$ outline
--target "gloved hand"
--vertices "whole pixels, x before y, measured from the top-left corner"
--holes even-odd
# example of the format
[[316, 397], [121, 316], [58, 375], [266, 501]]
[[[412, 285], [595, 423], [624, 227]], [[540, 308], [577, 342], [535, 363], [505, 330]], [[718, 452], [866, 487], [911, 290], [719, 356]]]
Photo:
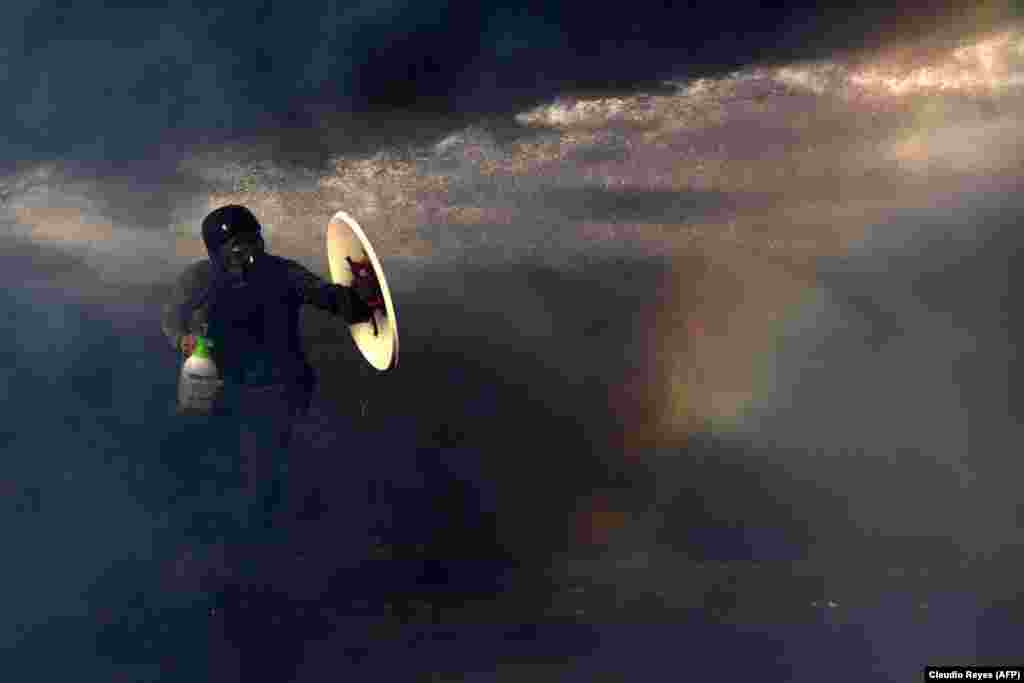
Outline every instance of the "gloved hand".
[[356, 292], [354, 288], [336, 284], [329, 284], [326, 289], [327, 295], [327, 309], [334, 315], [341, 316], [349, 323], [365, 322], [372, 317], [372, 310], [363, 301]]

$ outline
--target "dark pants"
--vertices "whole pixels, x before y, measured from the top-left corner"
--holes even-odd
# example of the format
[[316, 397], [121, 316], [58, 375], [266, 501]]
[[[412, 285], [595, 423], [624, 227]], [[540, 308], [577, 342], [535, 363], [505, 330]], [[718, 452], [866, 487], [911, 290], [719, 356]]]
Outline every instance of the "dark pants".
[[269, 527], [275, 512], [283, 502], [287, 489], [288, 455], [297, 422], [308, 413], [310, 394], [303, 386], [277, 384], [264, 386], [225, 386], [223, 414], [217, 417], [231, 422], [237, 435], [238, 451], [237, 459], [240, 487], [250, 501], [248, 525], [255, 529]]
[[265, 534], [286, 501], [289, 450], [296, 425], [308, 412], [312, 387], [304, 384], [277, 384], [261, 386], [250, 386], [227, 383], [224, 388], [221, 404], [216, 415], [203, 418], [185, 418], [181, 434], [187, 443], [185, 449], [175, 456], [195, 460], [195, 469], [189, 466], [185, 488], [193, 493], [189, 504], [192, 520], [191, 527], [195, 535], [209, 540], [242, 541], [246, 538]]

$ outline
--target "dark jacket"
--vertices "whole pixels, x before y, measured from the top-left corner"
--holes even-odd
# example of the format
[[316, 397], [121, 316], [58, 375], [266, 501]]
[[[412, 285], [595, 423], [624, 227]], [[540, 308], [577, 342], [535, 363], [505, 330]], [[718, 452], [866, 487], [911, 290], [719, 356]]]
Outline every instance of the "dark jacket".
[[188, 267], [178, 279], [171, 300], [164, 306], [162, 328], [170, 344], [177, 350], [184, 334], [204, 334], [214, 341], [212, 355], [226, 381], [249, 385], [275, 384], [283, 382], [312, 383], [313, 374], [302, 349], [299, 327], [299, 309], [306, 303], [351, 320], [352, 308], [349, 290], [325, 281], [294, 261], [265, 253], [250, 276], [243, 280], [224, 277], [224, 268], [217, 268], [217, 254], [211, 250], [211, 259], [197, 262]]

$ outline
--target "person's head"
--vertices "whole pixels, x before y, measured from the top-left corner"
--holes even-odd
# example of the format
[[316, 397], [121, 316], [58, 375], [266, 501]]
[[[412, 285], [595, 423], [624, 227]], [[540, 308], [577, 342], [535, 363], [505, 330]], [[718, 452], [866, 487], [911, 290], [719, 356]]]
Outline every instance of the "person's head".
[[237, 205], [227, 205], [214, 210], [203, 219], [202, 228], [203, 238], [210, 258], [220, 264], [223, 269], [233, 275], [241, 275], [256, 264], [259, 258], [265, 251], [265, 246], [262, 236], [262, 228], [255, 216], [245, 207]]

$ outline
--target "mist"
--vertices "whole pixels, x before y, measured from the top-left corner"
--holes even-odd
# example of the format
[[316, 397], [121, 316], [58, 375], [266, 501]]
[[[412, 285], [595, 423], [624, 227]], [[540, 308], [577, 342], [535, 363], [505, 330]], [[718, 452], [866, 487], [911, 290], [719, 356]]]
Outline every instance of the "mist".
[[[902, 11], [765, 10], [747, 2], [696, 11], [640, 5], [599, 13], [572, 3], [514, 11], [479, 4], [251, 5], [208, 10], [23, 3], [4, 8], [0, 88], [13, 106], [1, 114], [0, 253], [4, 419], [0, 426], [5, 538], [0, 637], [21, 677], [144, 680], [362, 680], [647, 680], [677, 672], [683, 646], [708, 654], [687, 664], [690, 674], [818, 681], [824, 664], [863, 678], [906, 680], [926, 663], [1008, 661], [1020, 640], [1017, 432], [1015, 266], [1020, 216], [1020, 44], [1009, 8], [935, 3]], [[397, 304], [402, 343], [399, 367], [379, 375], [359, 357], [343, 324], [316, 310], [303, 310], [303, 341], [321, 383], [291, 454], [285, 546], [266, 551], [248, 574], [234, 560], [234, 539], [211, 539], [205, 516], [230, 502], [215, 486], [220, 462], [194, 427], [171, 414], [180, 360], [159, 332], [159, 310], [182, 267], [205, 256], [198, 224], [215, 205], [247, 204], [263, 222], [269, 249], [326, 276], [323, 227], [338, 208], [354, 214], [375, 243]], [[915, 64], [955, 64], [948, 89], [903, 95], [904, 82], [924, 82]], [[1011, 37], [962, 60], [946, 53], [1004, 26]], [[866, 83], [876, 61], [898, 73], [873, 91]]]
[[583, 92], [633, 92], [667, 80], [713, 76], [746, 66], [857, 53], [914, 38], [962, 36], [992, 28], [1009, 15], [1006, 8], [969, 9], [955, 3], [924, 3], [896, 17], [885, 7], [860, 6], [855, 13], [793, 5], [782, 11], [743, 1], [707, 8], [666, 8], [663, 3], [633, 3], [627, 12], [592, 13], [582, 3], [530, 4], [513, 9], [478, 3], [369, 2], [341, 7], [325, 2], [288, 6], [268, 2], [227, 4], [212, 8], [162, 8], [145, 4], [49, 2], [11, 2], [4, 8], [2, 83], [8, 107], [0, 124], [5, 133], [0, 156], [8, 168], [32, 161], [70, 160], [116, 171], [169, 160], [189, 146], [248, 137], [272, 137], [279, 152], [316, 165], [318, 155], [340, 152], [338, 142], [366, 150], [388, 140], [421, 136], [409, 119], [456, 129], [482, 117], [504, 118], [554, 96]]

